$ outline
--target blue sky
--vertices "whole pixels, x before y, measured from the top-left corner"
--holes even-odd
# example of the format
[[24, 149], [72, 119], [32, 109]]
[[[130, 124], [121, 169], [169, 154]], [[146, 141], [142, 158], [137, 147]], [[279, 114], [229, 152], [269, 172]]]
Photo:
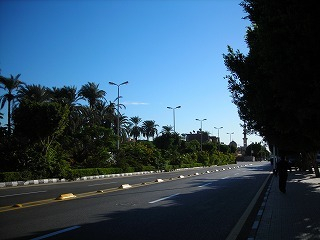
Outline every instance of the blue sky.
[[[246, 28], [250, 23], [242, 19], [245, 15], [239, 0], [157, 0], [131, 1], [127, 0], [93, 1], [86, 0], [78, 1], [73, 0], [37, 1], [1, 1], [0, 2], [0, 61], [1, 75], [6, 76], [21, 74], [20, 79], [28, 84], [38, 84], [48, 87], [76, 86], [79, 90], [87, 82], [94, 82], [107, 92], [106, 99], [111, 102], [117, 98], [117, 87], [108, 84], [109, 80], [118, 84], [129, 80], [129, 85], [120, 86], [121, 102], [127, 107], [121, 112], [129, 117], [138, 116], [143, 120], [154, 120], [161, 127], [167, 125], [173, 126], [173, 112], [166, 107], [182, 106], [176, 110], [176, 132], [187, 133], [200, 128], [200, 122], [194, 119], [207, 119], [203, 124], [203, 130], [217, 136], [217, 131], [214, 127], [224, 127], [220, 131], [221, 142], [229, 143], [230, 137], [229, 133], [234, 132], [231, 139], [242, 145], [242, 130], [236, 107], [233, 103], [224, 78], [228, 73], [224, 64], [222, 54], [227, 52], [227, 45], [246, 53], [248, 51], [244, 39]], [[248, 137], [248, 143], [261, 141], [260, 137], [252, 135]], [[0, 95], [5, 93], [0, 89]]]

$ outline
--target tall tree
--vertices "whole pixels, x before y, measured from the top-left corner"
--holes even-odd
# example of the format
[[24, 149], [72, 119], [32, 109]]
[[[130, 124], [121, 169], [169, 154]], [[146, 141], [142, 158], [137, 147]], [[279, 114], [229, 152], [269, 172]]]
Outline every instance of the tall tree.
[[107, 93], [103, 90], [100, 90], [99, 88], [99, 84], [96, 84], [92, 82], [88, 82], [88, 83], [82, 86], [78, 93], [78, 95], [82, 98], [80, 99], [84, 99], [88, 101], [90, 108], [94, 108], [99, 100], [102, 100], [106, 94]]
[[50, 100], [49, 95], [50, 97], [49, 89], [46, 87], [40, 85], [36, 85], [34, 84], [32, 85], [23, 85], [18, 89], [17, 94], [18, 92], [17, 97], [20, 102], [25, 100], [28, 101], [36, 102], [40, 103], [42, 102], [49, 101]]
[[163, 126], [161, 132], [163, 134], [169, 134], [173, 131], [173, 127], [171, 126]]
[[[119, 130], [119, 134], [121, 139], [121, 143], [122, 142], [126, 141], [129, 135], [128, 128], [129, 123], [128, 118], [128, 117], [124, 115], [120, 115], [119, 118], [119, 123], [120, 123], [119, 125], [120, 129]], [[116, 122], [118, 119], [116, 118], [115, 118]], [[117, 129], [115, 128], [115, 132], [118, 132], [116, 131]], [[114, 126], [117, 127], [117, 125]]]
[[70, 106], [71, 108], [74, 107], [79, 99], [79, 97], [77, 93], [77, 88], [74, 86], [65, 86], [61, 88], [53, 87], [50, 91], [51, 98], [53, 102], [57, 102], [62, 104]]
[[21, 74], [19, 74], [14, 77], [12, 74], [9, 79], [0, 75], [0, 88], [7, 90], [7, 93], [1, 96], [0, 97], [1, 105], [1, 109], [4, 107], [6, 102], [8, 103], [8, 133], [10, 136], [11, 132], [11, 111], [13, 102], [16, 97], [15, 92], [24, 84], [23, 82], [19, 80], [19, 78]]
[[15, 132], [17, 136], [20, 136], [30, 140], [31, 142], [40, 141], [44, 147], [49, 148], [51, 144], [56, 138], [62, 134], [67, 124], [68, 120], [68, 116], [69, 110], [66, 106], [62, 106], [56, 103], [45, 102], [41, 103], [28, 101], [27, 100], [22, 102], [15, 110], [13, 115], [15, 126]]
[[147, 120], [143, 122], [142, 126], [143, 132], [143, 136], [147, 137], [148, 142], [150, 137], [154, 138], [154, 137], [158, 132], [157, 128], [156, 127], [160, 126], [154, 122], [156, 121], [152, 120]]
[[227, 76], [234, 103], [237, 105], [240, 117], [246, 122], [249, 129], [260, 133], [268, 142], [277, 146], [282, 153], [297, 152], [315, 152], [320, 149], [320, 102], [318, 97], [320, 90], [320, 85], [316, 71], [318, 64], [316, 60], [320, 52], [319, 43], [320, 39], [317, 29], [318, 8], [315, 1], [309, 1], [304, 4], [296, 0], [279, 1], [275, 0], [244, 0], [242, 5], [248, 14], [247, 18], [252, 22], [252, 26], [247, 29], [246, 39], [249, 49], [248, 55], [243, 54], [228, 47], [228, 54], [224, 55], [225, 63], [231, 74]]
[[68, 125], [66, 130], [69, 134], [73, 134], [79, 129], [83, 126], [83, 119], [80, 111], [81, 107], [81, 106], [77, 105], [77, 101], [79, 100], [79, 97], [77, 93], [77, 88], [74, 86], [64, 86], [61, 88], [54, 87], [51, 89], [49, 89], [50, 97], [52, 102], [58, 103], [69, 108], [69, 120]]
[[137, 141], [139, 136], [141, 135], [142, 129], [139, 125], [141, 123], [142, 119], [140, 117], [136, 116], [132, 117], [131, 116], [130, 121], [132, 126], [130, 132], [130, 136], [133, 136], [135, 140], [136, 141]]
[[96, 109], [96, 115], [98, 116], [99, 120], [99, 125], [103, 126], [107, 128], [111, 128], [111, 123], [114, 122], [115, 116], [115, 105], [110, 103], [99, 101], [96, 105], [95, 111]]

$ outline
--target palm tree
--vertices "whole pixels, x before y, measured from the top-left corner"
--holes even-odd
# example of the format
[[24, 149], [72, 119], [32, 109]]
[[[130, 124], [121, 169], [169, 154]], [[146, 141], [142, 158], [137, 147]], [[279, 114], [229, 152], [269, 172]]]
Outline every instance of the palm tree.
[[32, 84], [34, 85], [29, 85], [21, 86], [18, 90], [17, 99], [18, 97], [19, 102], [26, 100], [36, 102], [40, 102], [38, 103], [44, 102], [49, 100], [49, 92], [48, 88], [45, 87], [40, 85], [36, 85]]
[[100, 120], [98, 115], [97, 117], [97, 113], [96, 109], [94, 109], [88, 106], [79, 106], [77, 109], [78, 115], [77, 113], [77, 117], [79, 117], [78, 122], [80, 119], [80, 126], [84, 127], [85, 126], [91, 126], [98, 125], [99, 120]]
[[79, 100], [79, 96], [77, 94], [77, 88], [74, 86], [68, 87], [70, 86], [65, 86], [61, 88], [59, 88], [53, 87], [50, 91], [51, 99], [53, 102], [57, 102], [63, 104], [69, 105], [71, 108], [75, 106], [77, 101]]
[[19, 74], [14, 77], [12, 74], [9, 79], [2, 76], [0, 76], [0, 84], [2, 84], [3, 86], [0, 85], [0, 88], [7, 90], [7, 93], [1, 96], [0, 95], [1, 109], [2, 109], [7, 101], [8, 103], [8, 133], [10, 136], [11, 132], [11, 106], [14, 101], [16, 97], [16, 95], [14, 95], [14, 92], [20, 88], [24, 83], [23, 82], [19, 80], [19, 78], [21, 74]]
[[169, 134], [173, 131], [173, 127], [171, 126], [163, 126], [162, 129], [161, 133], [164, 134]]
[[77, 93], [77, 88], [74, 86], [64, 86], [61, 88], [53, 87], [53, 88], [49, 90], [50, 94], [51, 101], [54, 102], [58, 103], [64, 106], [68, 106], [70, 111], [69, 118], [68, 130], [72, 133], [74, 133], [82, 127], [83, 127], [83, 117], [81, 113], [81, 106], [77, 106], [77, 102], [79, 99], [79, 97]]
[[99, 100], [104, 99], [104, 97], [106, 93], [104, 90], [99, 90], [99, 84], [96, 84], [92, 82], [88, 82], [88, 83], [82, 86], [78, 93], [81, 99], [84, 99], [88, 101], [90, 108], [94, 108]]
[[136, 116], [135, 117], [131, 117], [130, 119], [131, 125], [132, 126], [130, 130], [130, 136], [133, 136], [135, 140], [136, 142], [138, 138], [141, 135], [142, 129], [139, 125], [140, 122], [141, 124], [142, 119], [140, 117]]
[[154, 134], [155, 136], [158, 132], [156, 127], [160, 126], [154, 122], [156, 121], [152, 120], [147, 120], [143, 122], [142, 126], [143, 132], [143, 136], [148, 138], [147, 139], [149, 142], [149, 137], [150, 137], [154, 138]]
[[[119, 118], [119, 124], [120, 130], [119, 128], [119, 133], [121, 140], [121, 142], [125, 142], [123, 141], [127, 140], [128, 136], [129, 136], [128, 131], [128, 126], [129, 124], [128, 117], [124, 115], [120, 115]], [[117, 117], [116, 120], [117, 122]]]
[[112, 124], [114, 123], [116, 116], [116, 106], [114, 102], [110, 101], [109, 101], [108, 105], [107, 103], [102, 103], [105, 104], [106, 118], [106, 122], [105, 120], [104, 125], [108, 128], [112, 128]]

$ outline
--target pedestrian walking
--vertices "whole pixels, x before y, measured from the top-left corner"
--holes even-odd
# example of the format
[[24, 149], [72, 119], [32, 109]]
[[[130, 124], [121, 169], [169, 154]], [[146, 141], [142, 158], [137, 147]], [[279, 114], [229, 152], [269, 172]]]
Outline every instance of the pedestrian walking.
[[279, 190], [284, 193], [286, 193], [286, 184], [288, 176], [288, 172], [287, 172], [289, 168], [289, 164], [285, 156], [282, 156], [280, 160], [277, 164], [277, 171], [279, 178]]

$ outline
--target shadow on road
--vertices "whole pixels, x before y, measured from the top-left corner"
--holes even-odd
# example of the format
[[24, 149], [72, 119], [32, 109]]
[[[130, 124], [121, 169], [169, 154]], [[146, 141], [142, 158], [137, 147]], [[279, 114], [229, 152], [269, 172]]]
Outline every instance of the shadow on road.
[[[178, 187], [169, 187], [165, 188], [163, 183], [157, 184], [157, 188], [150, 190], [146, 187], [122, 191], [65, 202], [67, 204], [74, 202], [70, 206], [70, 219], [75, 211], [74, 207], [78, 202], [83, 204], [103, 198], [107, 201], [118, 196], [123, 195], [120, 202], [114, 203], [113, 211], [104, 210], [101, 214], [88, 215], [87, 218], [95, 219], [92, 222], [80, 225], [80, 228], [50, 237], [44, 239], [100, 239], [127, 240], [134, 239], [145, 240], [149, 239], [156, 240], [164, 239], [168, 240], [187, 239], [215, 239], [220, 240], [226, 238], [239, 219], [258, 190], [268, 173], [261, 169], [255, 174], [242, 176], [240, 177], [235, 176], [224, 179], [214, 179], [215, 174], [210, 174], [211, 179], [206, 175], [194, 177], [194, 180]], [[159, 192], [164, 192], [169, 193], [185, 192], [173, 197], [153, 204], [148, 203], [141, 204], [140, 196], [150, 193]], [[41, 232], [37, 232], [25, 238], [19, 239], [31, 239], [61, 230], [62, 229], [52, 229], [49, 231]], [[77, 211], [82, 211], [81, 207]]]

